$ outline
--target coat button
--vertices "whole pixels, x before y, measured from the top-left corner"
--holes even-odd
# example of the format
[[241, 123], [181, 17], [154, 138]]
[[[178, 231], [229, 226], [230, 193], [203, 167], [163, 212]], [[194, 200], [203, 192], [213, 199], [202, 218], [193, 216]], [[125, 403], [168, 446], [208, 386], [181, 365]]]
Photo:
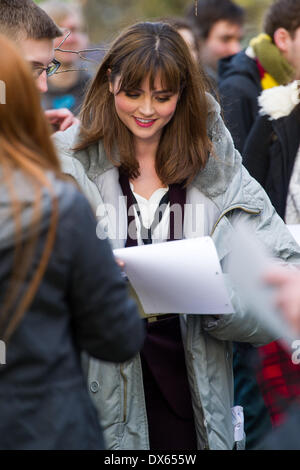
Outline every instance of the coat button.
[[97, 381], [92, 381], [90, 385], [90, 390], [94, 393], [98, 392], [100, 387], [99, 382]]

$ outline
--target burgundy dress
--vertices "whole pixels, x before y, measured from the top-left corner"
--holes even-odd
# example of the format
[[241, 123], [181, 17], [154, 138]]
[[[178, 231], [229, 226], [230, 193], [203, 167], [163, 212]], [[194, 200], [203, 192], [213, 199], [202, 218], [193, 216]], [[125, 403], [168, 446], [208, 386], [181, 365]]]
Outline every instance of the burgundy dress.
[[[141, 356], [144, 389], [149, 430], [150, 450], [197, 450], [197, 444], [192, 404], [187, 375], [179, 318], [179, 314], [157, 316], [158, 320], [149, 322], [145, 318], [147, 334]], [[180, 204], [183, 212], [186, 198], [186, 190], [178, 184], [169, 185], [168, 197], [171, 208], [173, 204]], [[127, 198], [127, 208], [128, 214], [133, 214], [129, 209], [134, 204], [139, 215], [138, 206], [130, 187], [128, 177], [120, 172], [119, 180], [123, 193]], [[169, 234], [168, 241], [174, 240], [175, 226], [173, 210], [170, 214]], [[128, 235], [126, 247], [137, 245], [137, 240], [132, 238]], [[128, 225], [136, 222], [133, 215], [128, 215]], [[152, 243], [150, 230], [150, 234], [143, 243]]]

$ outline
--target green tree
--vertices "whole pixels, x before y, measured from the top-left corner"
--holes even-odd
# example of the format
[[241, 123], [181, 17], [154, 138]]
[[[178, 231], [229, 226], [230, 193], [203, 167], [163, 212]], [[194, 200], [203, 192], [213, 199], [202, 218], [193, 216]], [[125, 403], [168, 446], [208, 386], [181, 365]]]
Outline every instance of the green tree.
[[[179, 16], [183, 15], [188, 5], [192, 4], [194, 0], [77, 0], [83, 6], [91, 38], [93, 42], [98, 42], [110, 40], [125, 26], [141, 20], [172, 16]], [[235, 0], [237, 4], [245, 7], [248, 13], [247, 22], [247, 26], [248, 35], [255, 34], [261, 27], [263, 13], [273, 0]], [[76, 0], [60, 0], [71, 2]], [[36, 0], [38, 4], [43, 0]]]

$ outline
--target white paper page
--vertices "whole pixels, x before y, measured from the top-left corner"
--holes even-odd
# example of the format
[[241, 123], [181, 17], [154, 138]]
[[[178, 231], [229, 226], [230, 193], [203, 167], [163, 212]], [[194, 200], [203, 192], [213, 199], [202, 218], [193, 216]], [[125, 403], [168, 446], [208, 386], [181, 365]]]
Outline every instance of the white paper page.
[[226, 314], [234, 312], [225, 286], [221, 269], [216, 250], [212, 239], [208, 237], [197, 238], [114, 250], [114, 255], [125, 263], [125, 271], [143, 306], [145, 313], [150, 314], [161, 313]]
[[300, 244], [300, 225], [287, 225], [287, 227], [298, 244], [299, 246]]
[[275, 298], [276, 294], [276, 289], [267, 285], [263, 280], [265, 273], [277, 265], [267, 252], [259, 240], [247, 230], [247, 226], [240, 223], [240, 227], [232, 238], [233, 246], [229, 259], [228, 266], [228, 270], [232, 280], [240, 296], [249, 308], [249, 314], [255, 316], [266, 329], [279, 339], [283, 346], [290, 352], [292, 343], [297, 337], [285, 320], [284, 316], [277, 310]]

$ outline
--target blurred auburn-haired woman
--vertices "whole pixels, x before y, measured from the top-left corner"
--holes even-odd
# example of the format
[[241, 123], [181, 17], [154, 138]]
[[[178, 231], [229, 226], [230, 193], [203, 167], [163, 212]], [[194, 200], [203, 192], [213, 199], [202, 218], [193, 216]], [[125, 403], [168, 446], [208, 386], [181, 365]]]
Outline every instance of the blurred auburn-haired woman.
[[107, 361], [122, 362], [131, 358], [142, 346], [144, 332], [135, 305], [127, 296], [127, 290], [107, 242], [96, 237], [96, 222], [89, 204], [81, 193], [61, 174], [58, 161], [50, 139], [49, 129], [40, 106], [40, 99], [28, 67], [9, 40], [0, 35], [0, 63], [6, 65], [0, 68], [0, 80], [5, 86], [5, 104], [0, 104], [0, 338], [6, 345], [6, 364], [0, 365], [0, 449], [101, 449], [105, 446], [96, 411], [89, 397], [81, 367], [80, 352], [85, 351], [92, 356]]

